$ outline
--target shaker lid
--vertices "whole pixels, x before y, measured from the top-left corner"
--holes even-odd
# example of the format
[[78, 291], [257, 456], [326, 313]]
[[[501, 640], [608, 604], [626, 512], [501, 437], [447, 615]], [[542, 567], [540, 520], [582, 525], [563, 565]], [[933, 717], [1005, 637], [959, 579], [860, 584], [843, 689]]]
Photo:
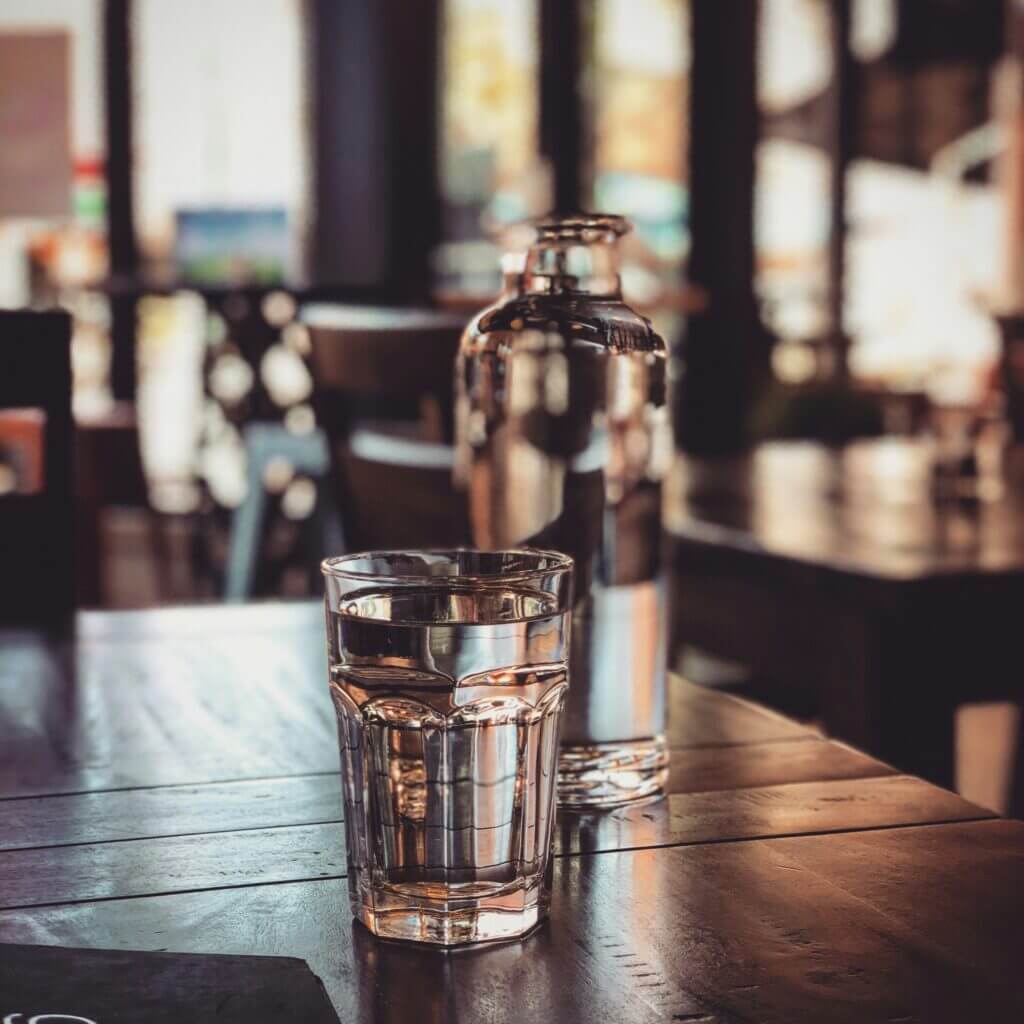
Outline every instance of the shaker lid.
[[614, 239], [626, 234], [632, 229], [632, 225], [625, 217], [611, 214], [575, 212], [563, 214], [553, 212], [533, 221], [538, 234], [538, 241], [578, 240], [587, 243]]

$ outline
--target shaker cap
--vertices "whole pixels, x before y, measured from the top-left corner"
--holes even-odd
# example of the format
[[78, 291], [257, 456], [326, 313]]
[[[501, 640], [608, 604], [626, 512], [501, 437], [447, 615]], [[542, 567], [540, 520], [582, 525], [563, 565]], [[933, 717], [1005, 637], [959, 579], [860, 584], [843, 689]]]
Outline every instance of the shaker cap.
[[612, 241], [626, 234], [632, 229], [632, 225], [625, 217], [609, 214], [576, 212], [564, 214], [558, 213], [550, 213], [534, 221], [534, 226], [537, 232], [539, 242], [550, 241], [580, 241], [586, 244], [601, 241]]

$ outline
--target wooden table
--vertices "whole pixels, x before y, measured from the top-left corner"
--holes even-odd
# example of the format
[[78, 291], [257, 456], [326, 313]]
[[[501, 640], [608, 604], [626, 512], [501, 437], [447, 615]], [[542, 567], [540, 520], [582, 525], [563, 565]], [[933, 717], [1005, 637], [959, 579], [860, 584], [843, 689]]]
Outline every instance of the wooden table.
[[775, 683], [813, 689], [828, 732], [941, 785], [953, 785], [954, 711], [962, 702], [1022, 699], [1020, 610], [1024, 607], [1024, 488], [1013, 482], [999, 501], [938, 506], [929, 498], [928, 451], [917, 443], [894, 439], [857, 443], [839, 451], [808, 443], [770, 443], [746, 458], [716, 462], [677, 460], [666, 495], [666, 523], [670, 538], [676, 640], [746, 663]]
[[560, 816], [551, 921], [524, 941], [447, 953], [376, 941], [349, 916], [333, 715], [326, 692], [321, 611], [304, 603], [79, 615], [74, 641], [7, 631], [0, 641], [0, 942], [302, 956], [324, 980], [342, 1020], [519, 1021], [911, 1021], [1020, 1020], [1024, 1005], [1018, 974], [1024, 931], [1024, 825], [1007, 821], [767, 710], [673, 679], [671, 694], [672, 794], [658, 802], [592, 815]]

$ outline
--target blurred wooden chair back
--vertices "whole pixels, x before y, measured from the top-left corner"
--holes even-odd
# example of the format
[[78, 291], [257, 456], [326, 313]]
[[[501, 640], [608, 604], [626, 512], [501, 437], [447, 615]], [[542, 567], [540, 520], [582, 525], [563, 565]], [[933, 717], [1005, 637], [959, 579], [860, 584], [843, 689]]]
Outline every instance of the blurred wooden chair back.
[[310, 305], [302, 313], [311, 338], [316, 413], [329, 442], [345, 547], [349, 550], [402, 547], [440, 547], [470, 542], [466, 496], [452, 487], [454, 361], [465, 318], [452, 312]]
[[0, 584], [0, 622], [39, 623], [60, 622], [72, 613], [75, 598], [74, 539], [70, 342], [71, 318], [63, 312], [0, 311], [0, 563], [4, 567]]

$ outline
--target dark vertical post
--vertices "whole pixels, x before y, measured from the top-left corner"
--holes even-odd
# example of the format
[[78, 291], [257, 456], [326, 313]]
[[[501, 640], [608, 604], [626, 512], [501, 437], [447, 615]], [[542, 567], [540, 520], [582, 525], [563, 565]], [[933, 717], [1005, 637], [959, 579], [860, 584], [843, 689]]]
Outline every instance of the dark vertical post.
[[583, 40], [582, 21], [582, 0], [540, 0], [540, 146], [542, 155], [550, 162], [553, 178], [553, 203], [556, 211], [572, 212], [581, 210], [581, 177], [583, 162], [583, 141], [584, 123], [582, 97], [580, 92]]
[[397, 300], [422, 301], [430, 295], [430, 257], [440, 238], [440, 194], [438, 168], [438, 102], [439, 0], [309, 0], [310, 64], [312, 72], [314, 212], [309, 274], [314, 284], [376, 290]]
[[[1008, 296], [1007, 311], [997, 319], [1002, 333], [1001, 376], [1008, 417], [1016, 443], [1024, 442], [1024, 293], [1021, 279], [1024, 274], [1021, 252], [1024, 241], [1024, 127], [1021, 116], [1024, 111], [1024, 96], [1018, 88], [1013, 91], [1006, 89], [994, 112], [1006, 135], [1006, 150], [1000, 161], [999, 188], [1004, 203], [1006, 227], [1002, 247], [1003, 276]], [[1024, 68], [1024, 12], [1018, 4], [1007, 3], [1005, 14], [1006, 49], [1003, 74], [1018, 73]], [[1017, 733], [1019, 770], [1015, 790], [1012, 794], [1010, 812], [1022, 817], [1024, 813], [1024, 703]]]
[[108, 219], [108, 239], [111, 277], [128, 287], [115, 285], [111, 297], [111, 327], [112, 349], [111, 383], [115, 399], [133, 399], [135, 392], [135, 299], [132, 286], [139, 270], [134, 218], [133, 189], [131, 0], [105, 0], [103, 29], [106, 138], [106, 168]]
[[692, 47], [690, 131], [690, 215], [691, 247], [688, 272], [692, 311], [683, 338], [674, 351], [673, 367], [677, 378], [674, 421], [678, 446], [698, 454], [721, 454], [741, 449], [746, 441], [746, 425], [751, 399], [766, 375], [768, 354], [766, 336], [760, 325], [753, 292], [754, 253], [753, 224], [754, 151], [757, 135], [756, 79], [755, 74], [757, 3], [696, 2], [691, 3]]
[[829, 135], [827, 146], [831, 162], [830, 173], [830, 232], [828, 250], [828, 295], [829, 329], [824, 369], [827, 376], [836, 381], [846, 380], [848, 342], [843, 331], [847, 228], [846, 211], [847, 189], [847, 174], [854, 150], [855, 110], [855, 78], [857, 71], [850, 44], [851, 0], [833, 0], [831, 14], [831, 38], [833, 57], [832, 99], [828, 127]]
[[43, 485], [41, 493], [5, 495], [0, 511], [5, 539], [3, 558], [4, 585], [0, 590], [0, 617], [5, 621], [54, 623], [67, 619], [74, 607], [76, 577], [74, 560], [76, 523], [73, 482], [73, 432], [71, 411], [70, 318], [65, 312], [0, 311], [0, 409], [21, 407], [41, 411], [45, 417], [41, 452], [35, 453], [41, 465]]

